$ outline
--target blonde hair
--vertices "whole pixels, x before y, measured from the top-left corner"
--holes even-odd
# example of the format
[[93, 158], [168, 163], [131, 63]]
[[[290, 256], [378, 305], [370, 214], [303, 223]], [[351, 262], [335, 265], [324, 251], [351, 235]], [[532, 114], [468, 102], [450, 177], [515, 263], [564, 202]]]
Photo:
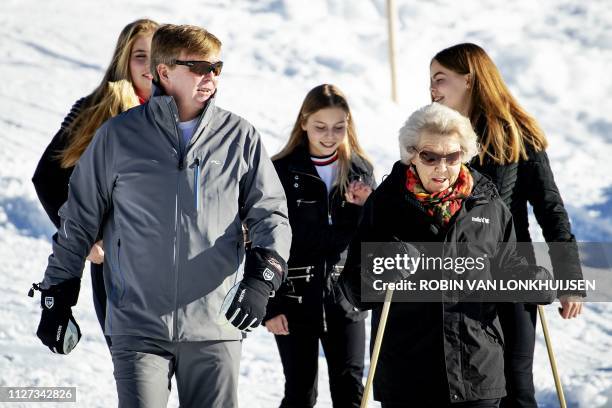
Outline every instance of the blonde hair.
[[480, 162], [487, 156], [491, 158], [493, 162], [501, 165], [517, 162], [521, 159], [527, 159], [526, 144], [531, 145], [537, 152], [546, 149], [547, 143], [544, 133], [534, 118], [525, 111], [511, 94], [495, 64], [483, 49], [477, 45], [469, 43], [463, 43], [445, 49], [436, 54], [433, 59], [446, 68], [463, 75], [469, 74], [471, 101], [470, 112], [469, 116], [472, 124], [479, 133], [481, 147]]
[[181, 52], [184, 51], [188, 54], [206, 56], [220, 52], [222, 44], [220, 40], [211, 33], [201, 27], [190, 25], [181, 25], [165, 24], [158, 29], [152, 39], [151, 52], [151, 72], [155, 82], [161, 81], [156, 67], [160, 64], [164, 64], [170, 67], [174, 66]]
[[66, 130], [69, 136], [69, 141], [66, 148], [58, 155], [62, 167], [67, 168], [75, 165], [91, 141], [95, 132], [103, 122], [132, 107], [138, 105], [139, 101], [132, 84], [133, 80], [130, 73], [129, 64], [133, 45], [139, 37], [152, 34], [159, 25], [150, 19], [139, 19], [125, 26], [119, 36], [110, 65], [108, 67], [102, 80], [96, 89], [84, 99], [80, 112]]
[[351, 159], [354, 154], [371, 166], [371, 162], [359, 144], [354, 123], [348, 102], [345, 96], [336, 86], [329, 84], [322, 84], [309, 91], [304, 100], [301, 107], [287, 143], [280, 152], [273, 156], [272, 160], [280, 159], [289, 155], [300, 145], [307, 142], [307, 132], [301, 127], [307, 121], [309, 116], [322, 109], [329, 108], [341, 108], [347, 115], [347, 136], [343, 141], [338, 148], [338, 160], [339, 164], [336, 182], [342, 195], [348, 190]]
[[473, 129], [469, 120], [458, 112], [450, 108], [438, 103], [433, 103], [419, 109], [411, 115], [400, 130], [399, 135], [400, 155], [402, 163], [409, 165], [415, 154], [421, 138], [424, 134], [444, 136], [448, 136], [457, 135], [463, 152], [462, 162], [469, 162], [479, 151], [477, 136]]

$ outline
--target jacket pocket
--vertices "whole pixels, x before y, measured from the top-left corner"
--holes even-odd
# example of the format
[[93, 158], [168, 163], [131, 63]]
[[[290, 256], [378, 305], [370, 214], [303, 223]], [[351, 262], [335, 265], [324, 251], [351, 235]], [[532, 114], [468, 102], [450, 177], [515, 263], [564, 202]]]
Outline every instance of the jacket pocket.
[[296, 201], [296, 205], [298, 208], [301, 207], [307, 207], [307, 206], [316, 204], [318, 202], [317, 200], [313, 200], [297, 199]]
[[491, 343], [495, 344], [499, 344], [503, 350], [504, 346], [504, 342], [503, 337], [499, 331], [495, 328], [493, 324], [489, 324], [481, 323], [481, 327], [483, 331], [485, 336]]
[[366, 312], [360, 310], [354, 306], [348, 301], [337, 282], [334, 282], [332, 287], [334, 299], [334, 302], [329, 314], [332, 318], [337, 315], [336, 319], [352, 322], [363, 320], [367, 316]]
[[293, 224], [297, 223], [303, 225], [316, 225], [322, 219], [324, 211], [321, 207], [320, 201], [316, 200], [310, 200], [302, 198], [295, 199], [295, 205], [293, 208], [289, 207], [289, 219]]
[[114, 245], [115, 256], [110, 258], [112, 259], [111, 263], [112, 269], [110, 287], [109, 297], [118, 307], [122, 305], [124, 299], [125, 293], [125, 278], [122, 271], [121, 266], [121, 240], [117, 239], [116, 245]]
[[193, 170], [193, 184], [194, 204], [196, 213], [200, 212], [199, 211], [200, 205], [200, 195], [201, 185], [200, 187], [201, 169], [200, 162], [199, 158], [195, 158], [194, 162], [189, 167]]

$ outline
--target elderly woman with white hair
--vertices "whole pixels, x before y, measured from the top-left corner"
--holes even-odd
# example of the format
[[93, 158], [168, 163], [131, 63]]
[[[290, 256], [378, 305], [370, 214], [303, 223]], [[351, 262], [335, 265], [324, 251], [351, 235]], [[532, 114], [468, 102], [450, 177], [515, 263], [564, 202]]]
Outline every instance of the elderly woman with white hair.
[[[511, 214], [500, 198], [493, 183], [489, 179], [470, 168], [467, 164], [478, 152], [477, 138], [468, 119], [451, 109], [435, 102], [413, 113], [400, 131], [400, 160], [393, 167], [391, 173], [370, 196], [364, 207], [364, 215], [357, 233], [350, 246], [345, 268], [340, 279], [342, 290], [353, 305], [361, 309], [373, 309], [371, 333], [376, 333], [382, 308], [382, 303], [369, 303], [361, 299], [362, 274], [369, 272], [361, 269], [361, 242], [391, 242], [415, 249], [410, 243], [440, 243], [457, 248], [466, 243], [467, 251], [474, 250], [473, 257], [487, 256], [491, 265], [504, 265], [537, 274], [542, 268], [528, 266], [514, 251], [515, 236]], [[374, 382], [374, 398], [382, 402], [382, 408], [411, 407], [497, 407], [505, 392], [503, 361], [503, 339], [494, 302], [437, 302], [393, 302], [389, 312]]]

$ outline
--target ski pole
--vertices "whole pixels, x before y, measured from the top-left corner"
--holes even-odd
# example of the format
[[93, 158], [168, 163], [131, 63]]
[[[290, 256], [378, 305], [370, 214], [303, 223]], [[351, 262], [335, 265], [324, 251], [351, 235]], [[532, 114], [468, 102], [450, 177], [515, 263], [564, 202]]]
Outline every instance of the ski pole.
[[386, 324], [393, 294], [393, 290], [387, 289], [379, 324], [377, 331], [369, 369], [365, 388], [360, 407], [362, 408], [366, 408], [368, 403], [370, 391], [371, 389], [379, 355]]
[[564, 395], [562, 386], [558, 372], [555, 358], [546, 321], [544, 307], [538, 304], [538, 310], [545, 340], [546, 345], [554, 380], [558, 398], [561, 408], [567, 408], [566, 401]]

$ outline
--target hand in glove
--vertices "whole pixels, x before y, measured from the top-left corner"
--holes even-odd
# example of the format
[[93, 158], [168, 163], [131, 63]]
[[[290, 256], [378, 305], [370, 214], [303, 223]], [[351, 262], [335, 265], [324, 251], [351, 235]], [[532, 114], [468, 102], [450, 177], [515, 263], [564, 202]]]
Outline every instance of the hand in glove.
[[[554, 282], [554, 277], [552, 272], [543, 267], [535, 265], [523, 265], [512, 271], [511, 279], [520, 280], [549, 281]], [[524, 303], [530, 303], [540, 305], [546, 305], [550, 304], [555, 300], [557, 295], [555, 290], [542, 290], [536, 291], [520, 290], [516, 292], [519, 300]]]
[[375, 259], [385, 259], [390, 258], [395, 260], [398, 255], [402, 259], [405, 257], [418, 259], [421, 255], [421, 251], [410, 243], [397, 240], [396, 241], [372, 243], [368, 243], [368, 253], [366, 254], [367, 266], [368, 282], [380, 279], [385, 282], [397, 282], [403, 279], [410, 278], [416, 271], [412, 270], [409, 263], [407, 268], [396, 267], [395, 262], [392, 269], [387, 269], [382, 265], [378, 265], [379, 268], [384, 268], [382, 272], [374, 270]]
[[79, 341], [81, 337], [81, 332], [77, 323], [72, 314], [71, 307], [75, 305], [77, 301], [80, 288], [80, 279], [74, 278], [52, 286], [47, 289], [42, 289], [35, 283], [30, 291], [29, 296], [33, 297], [34, 290], [39, 290], [41, 293], [41, 306], [42, 310], [41, 319], [36, 333], [40, 340], [55, 353], [62, 354], [69, 354]]
[[235, 294], [225, 314], [228, 321], [240, 330], [248, 332], [259, 325], [264, 317], [270, 293], [278, 289], [287, 271], [287, 264], [275, 251], [259, 247], [254, 247], [247, 254], [243, 279], [239, 284]]

